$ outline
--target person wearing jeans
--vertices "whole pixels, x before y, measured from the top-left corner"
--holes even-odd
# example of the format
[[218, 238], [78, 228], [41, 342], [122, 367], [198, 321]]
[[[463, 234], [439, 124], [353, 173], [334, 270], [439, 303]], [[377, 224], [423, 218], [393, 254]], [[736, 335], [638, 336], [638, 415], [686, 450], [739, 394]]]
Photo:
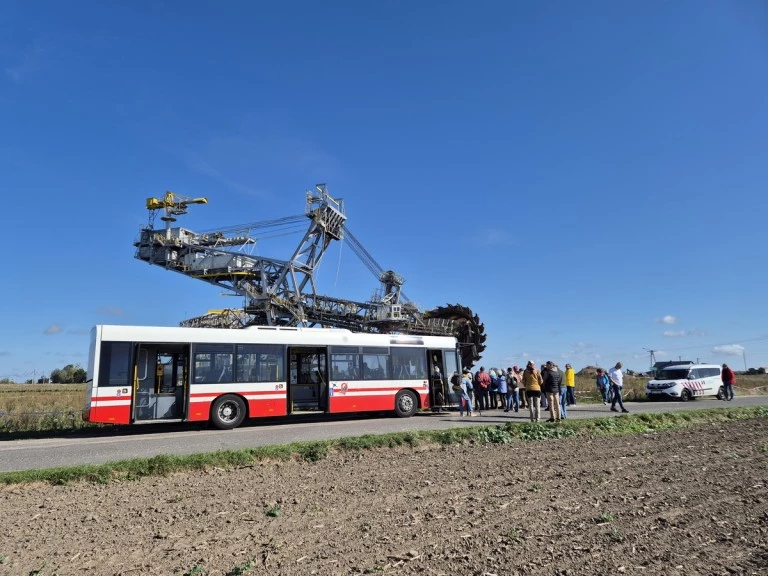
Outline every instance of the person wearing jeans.
[[597, 371], [596, 381], [596, 385], [600, 393], [602, 398], [603, 404], [607, 405], [611, 399], [611, 385], [608, 376], [604, 373], [602, 368], [598, 368]]
[[726, 364], [722, 364], [722, 375], [721, 377], [724, 388], [724, 400], [732, 401], [734, 397], [734, 392], [735, 376], [734, 372]]
[[567, 384], [561, 386], [560, 392], [559, 399], [561, 418], [566, 420], [567, 416], [567, 407], [568, 403], [567, 400], [568, 396], [568, 392], [572, 388], [568, 388]]
[[461, 381], [461, 392], [456, 392], [457, 399], [459, 404], [459, 408], [460, 416], [464, 417], [464, 413], [466, 410], [467, 416], [473, 416], [472, 409], [472, 401], [470, 395], [470, 391], [472, 388], [471, 376], [468, 369], [464, 369]]
[[564, 374], [566, 394], [566, 401], [567, 405], [576, 405], [575, 392], [575, 372], [571, 364], [568, 363]]
[[507, 385], [506, 412], [514, 408], [515, 413], [519, 411], [520, 404], [519, 393], [519, 368], [516, 373], [512, 368], [508, 368], [506, 377]]
[[611, 406], [611, 411], [618, 411], [616, 408], [617, 401], [622, 413], [628, 413], [629, 411], [624, 407], [622, 399], [623, 375], [621, 371], [622, 366], [621, 362], [617, 362], [614, 368], [611, 368], [608, 372], [608, 377], [611, 382], [611, 385], [613, 393], [613, 398]]

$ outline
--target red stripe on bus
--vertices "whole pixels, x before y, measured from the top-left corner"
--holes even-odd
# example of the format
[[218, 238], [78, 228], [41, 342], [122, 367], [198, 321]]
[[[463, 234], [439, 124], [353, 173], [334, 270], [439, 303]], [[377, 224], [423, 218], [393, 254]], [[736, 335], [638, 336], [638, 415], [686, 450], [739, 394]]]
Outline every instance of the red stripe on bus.
[[212, 396], [217, 397], [226, 394], [251, 395], [269, 395], [280, 394], [285, 395], [287, 391], [283, 390], [239, 390], [235, 391], [220, 391], [198, 392], [190, 393], [190, 398], [205, 397], [210, 397]]

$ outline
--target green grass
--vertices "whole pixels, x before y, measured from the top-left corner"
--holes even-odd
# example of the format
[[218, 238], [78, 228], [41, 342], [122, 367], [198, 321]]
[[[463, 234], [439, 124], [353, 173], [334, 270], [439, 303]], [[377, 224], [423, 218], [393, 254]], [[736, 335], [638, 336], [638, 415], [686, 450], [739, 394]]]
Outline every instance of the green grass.
[[[82, 421], [81, 415], [84, 404], [86, 386], [82, 384], [0, 384], [0, 440], [45, 437], [52, 432], [61, 433], [87, 428], [105, 427], [110, 425], [95, 424]], [[738, 375], [737, 380], [736, 395], [764, 394], [768, 393], [768, 375], [756, 375], [748, 376]], [[576, 376], [576, 394], [580, 403], [597, 403], [601, 402], [595, 387], [593, 378]], [[645, 385], [649, 378], [637, 378], [626, 376], [623, 393], [625, 400], [645, 401]], [[399, 437], [390, 439], [394, 445], [413, 445], [421, 439], [414, 437]], [[322, 453], [311, 453], [312, 448], [305, 454], [305, 459], [324, 458]], [[453, 443], [453, 439], [449, 436], [443, 440], [448, 444]], [[534, 430], [530, 433], [535, 436], [539, 433]]]
[[554, 438], [626, 435], [687, 428], [711, 424], [768, 417], [768, 406], [753, 407], [719, 408], [680, 413], [633, 414], [628, 416], [573, 420], [556, 425], [532, 423], [522, 425], [511, 423], [493, 426], [481, 426], [439, 431], [414, 431], [272, 446], [180, 456], [165, 455], [93, 465], [14, 472], [0, 473], [0, 484], [39, 482], [62, 484], [78, 481], [104, 483], [116, 480], [128, 480], [151, 476], [165, 476], [176, 472], [217, 468], [232, 469], [262, 462], [296, 460], [311, 463], [323, 460], [333, 453], [425, 445], [444, 446], [456, 444], [512, 444], [523, 442], [543, 441]]

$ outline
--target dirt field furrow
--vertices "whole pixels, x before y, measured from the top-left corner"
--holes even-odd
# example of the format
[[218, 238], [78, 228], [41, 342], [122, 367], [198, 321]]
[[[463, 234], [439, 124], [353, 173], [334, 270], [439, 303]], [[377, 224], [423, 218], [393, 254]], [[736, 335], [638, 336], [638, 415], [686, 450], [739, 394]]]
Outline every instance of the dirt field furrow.
[[219, 470], [103, 485], [11, 486], [0, 491], [0, 574], [112, 575], [225, 574], [347, 575], [360, 574], [584, 575], [605, 574], [681, 575], [768, 575], [768, 422], [756, 420], [696, 429], [610, 438], [578, 438], [499, 445], [436, 446], [336, 454], [318, 463], [271, 463], [229, 471]]

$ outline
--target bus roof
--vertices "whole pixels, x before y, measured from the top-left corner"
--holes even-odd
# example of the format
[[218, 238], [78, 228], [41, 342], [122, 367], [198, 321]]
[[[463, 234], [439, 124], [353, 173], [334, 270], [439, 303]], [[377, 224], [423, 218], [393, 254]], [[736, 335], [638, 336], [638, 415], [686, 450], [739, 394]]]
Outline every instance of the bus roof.
[[246, 329], [235, 329], [110, 325], [97, 325], [92, 330], [103, 341], [190, 343], [265, 343], [294, 345], [383, 346], [423, 346], [433, 348], [456, 348], [456, 338], [443, 336], [384, 334], [358, 333], [338, 328], [320, 328], [253, 326]]

